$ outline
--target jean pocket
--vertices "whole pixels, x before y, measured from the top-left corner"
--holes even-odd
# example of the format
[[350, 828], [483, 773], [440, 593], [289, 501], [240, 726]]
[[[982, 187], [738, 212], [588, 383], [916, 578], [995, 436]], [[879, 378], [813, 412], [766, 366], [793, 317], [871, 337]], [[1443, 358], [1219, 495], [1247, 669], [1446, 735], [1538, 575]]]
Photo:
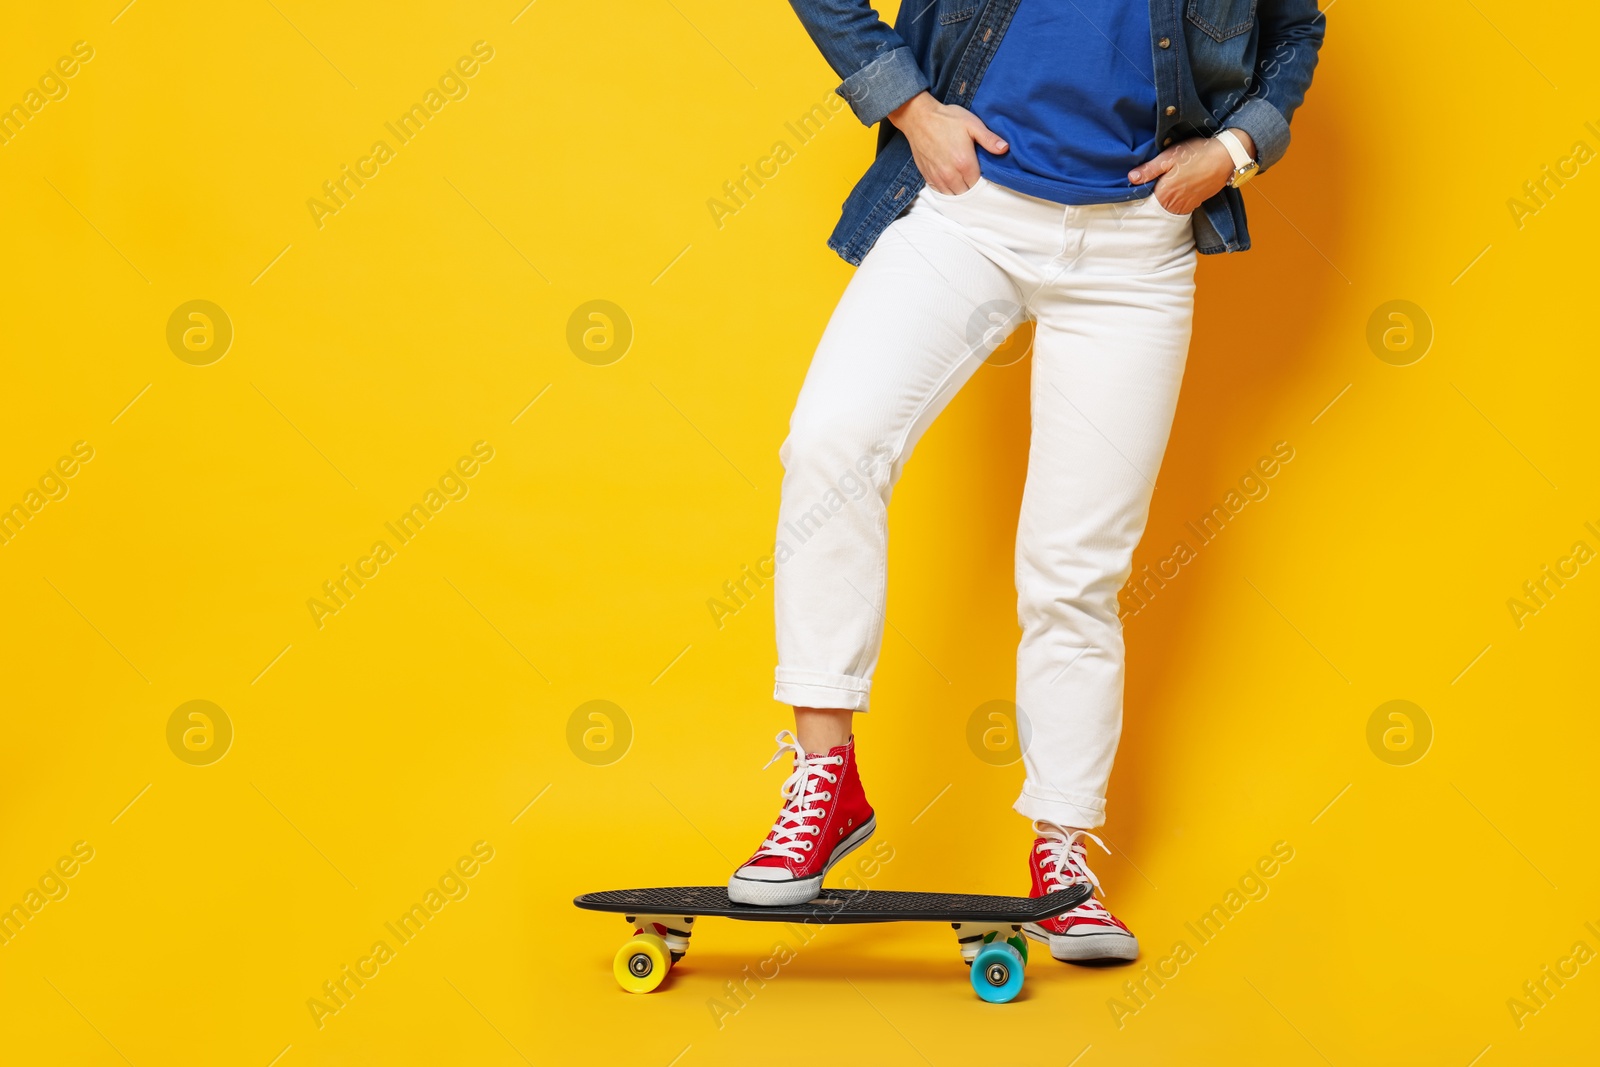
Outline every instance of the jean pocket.
[[929, 185], [925, 186], [931, 195], [946, 201], [957, 201], [970, 198], [982, 188], [988, 184], [988, 179], [980, 175], [976, 182], [965, 191], [955, 194], [948, 194], [940, 192]]
[[1187, 220], [1192, 219], [1193, 212], [1180, 214], [1169, 210], [1161, 202], [1153, 190], [1148, 198], [1153, 204], [1158, 213], [1169, 218]]
[[1187, 0], [1187, 19], [1216, 41], [1221, 42], [1249, 31], [1254, 27], [1258, 0]]

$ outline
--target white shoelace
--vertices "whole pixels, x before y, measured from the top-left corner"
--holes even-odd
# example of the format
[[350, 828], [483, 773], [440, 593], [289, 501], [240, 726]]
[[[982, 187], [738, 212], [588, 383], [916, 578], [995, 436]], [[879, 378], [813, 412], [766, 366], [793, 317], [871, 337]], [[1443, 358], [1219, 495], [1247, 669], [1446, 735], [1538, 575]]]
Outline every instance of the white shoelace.
[[[1090, 884], [1097, 892], [1100, 888], [1099, 880], [1087, 864], [1084, 840], [1091, 840], [1109, 855], [1109, 849], [1097, 835], [1082, 829], [1065, 832], [1051, 824], [1036, 821], [1033, 828], [1043, 840], [1036, 848], [1036, 853], [1044, 853], [1046, 857], [1042, 865], [1042, 880], [1047, 892], [1054, 892], [1075, 885]], [[1091, 895], [1076, 910], [1097, 913], [1105, 910], [1102, 904]]]
[[775, 735], [779, 748], [763, 769], [770, 767], [787, 753], [793, 753], [794, 769], [783, 785], [784, 806], [768, 837], [753, 858], [773, 857], [789, 860], [800, 860], [816, 846], [813, 839], [820, 831], [820, 826], [808, 824], [807, 820], [825, 817], [827, 809], [811, 806], [815, 803], [828, 803], [833, 799], [831, 791], [817, 791], [824, 782], [830, 785], [837, 783], [839, 776], [825, 768], [844, 765], [844, 757], [810, 754], [801, 749], [792, 731], [784, 730]]

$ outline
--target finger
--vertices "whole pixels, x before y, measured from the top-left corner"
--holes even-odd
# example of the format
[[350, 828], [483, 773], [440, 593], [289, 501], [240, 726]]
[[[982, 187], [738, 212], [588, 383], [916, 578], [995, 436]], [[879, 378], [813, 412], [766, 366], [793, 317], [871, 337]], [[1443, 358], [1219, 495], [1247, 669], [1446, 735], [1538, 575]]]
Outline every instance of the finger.
[[1172, 169], [1176, 160], [1174, 150], [1169, 148], [1150, 160], [1136, 167], [1129, 172], [1129, 181], [1134, 184], [1141, 184], [1154, 179]]
[[1008, 150], [1007, 142], [988, 128], [977, 116], [972, 115], [967, 125], [968, 131], [973, 140], [991, 154], [1002, 154]]

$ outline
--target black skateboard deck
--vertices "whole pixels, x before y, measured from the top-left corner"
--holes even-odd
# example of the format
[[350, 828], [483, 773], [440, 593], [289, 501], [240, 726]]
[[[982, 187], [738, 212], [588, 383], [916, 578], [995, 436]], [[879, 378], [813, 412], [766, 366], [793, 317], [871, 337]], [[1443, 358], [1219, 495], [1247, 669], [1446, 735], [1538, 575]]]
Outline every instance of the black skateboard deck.
[[1059, 915], [1083, 902], [1091, 892], [1088, 886], [1069, 887], [1044, 898], [922, 892], [825, 890], [813, 900], [800, 905], [772, 907], [734, 904], [723, 886], [703, 886], [617, 890], [585, 894], [573, 900], [580, 909], [635, 915], [641, 914], [730, 918], [748, 921], [862, 923], [916, 921], [1018, 924], [1039, 922]]
[[1013, 999], [1022, 987], [1029, 947], [1021, 927], [1055, 917], [1083, 903], [1093, 890], [1081, 884], [1038, 898], [964, 894], [862, 890], [826, 890], [803, 904], [773, 907], [732, 903], [724, 886], [644, 888], [581, 894], [573, 901], [580, 909], [621, 914], [634, 929], [634, 936], [619, 949], [613, 961], [613, 973], [622, 989], [638, 994], [654, 991], [686, 953], [697, 917], [729, 918], [742, 921], [818, 924], [855, 924], [901, 922], [947, 922], [954, 926], [973, 989], [985, 1002], [1002, 1003]]

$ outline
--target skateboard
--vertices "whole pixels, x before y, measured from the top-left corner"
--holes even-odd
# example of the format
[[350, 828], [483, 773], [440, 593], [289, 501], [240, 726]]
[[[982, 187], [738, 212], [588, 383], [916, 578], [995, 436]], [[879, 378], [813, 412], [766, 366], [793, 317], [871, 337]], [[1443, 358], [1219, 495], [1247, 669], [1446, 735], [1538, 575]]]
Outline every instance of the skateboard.
[[1051, 919], [1082, 903], [1092, 892], [1089, 886], [1072, 886], [1042, 898], [867, 890], [825, 890], [806, 904], [772, 907], [742, 905], [730, 901], [725, 886], [646, 888], [589, 893], [574, 898], [579, 909], [622, 914], [635, 931], [616, 953], [612, 970], [621, 988], [632, 993], [648, 993], [659, 987], [671, 968], [686, 954], [697, 917], [720, 917], [745, 921], [801, 923], [814, 925], [901, 922], [949, 922], [954, 929], [974, 992], [985, 1002], [1002, 1003], [1012, 1000], [1022, 988], [1029, 947], [1021, 925]]

